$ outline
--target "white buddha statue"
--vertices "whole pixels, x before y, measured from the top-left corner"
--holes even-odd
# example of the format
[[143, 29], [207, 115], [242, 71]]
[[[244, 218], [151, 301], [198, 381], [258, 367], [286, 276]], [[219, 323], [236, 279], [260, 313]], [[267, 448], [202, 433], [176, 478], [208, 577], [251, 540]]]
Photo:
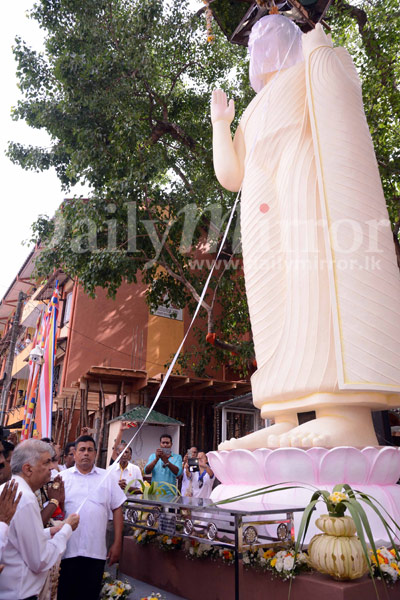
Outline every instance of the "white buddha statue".
[[[232, 141], [230, 126], [234, 116], [234, 105], [221, 90], [214, 90], [211, 105], [215, 173], [221, 185], [231, 191], [241, 190], [241, 224], [245, 281], [258, 369], [251, 378], [254, 405], [260, 408], [262, 418], [273, 419], [275, 424], [237, 440], [233, 439], [222, 444], [219, 449], [295, 446], [299, 447], [351, 445], [355, 446], [378, 445], [370, 412], [400, 405], [400, 281], [392, 235], [372, 142], [363, 108], [360, 81], [350, 56], [344, 48], [334, 48], [320, 25], [305, 36], [289, 18], [279, 15], [270, 15], [259, 20], [252, 29], [249, 40], [250, 80], [257, 94], [244, 112]], [[314, 410], [316, 418], [299, 425], [297, 414]]]

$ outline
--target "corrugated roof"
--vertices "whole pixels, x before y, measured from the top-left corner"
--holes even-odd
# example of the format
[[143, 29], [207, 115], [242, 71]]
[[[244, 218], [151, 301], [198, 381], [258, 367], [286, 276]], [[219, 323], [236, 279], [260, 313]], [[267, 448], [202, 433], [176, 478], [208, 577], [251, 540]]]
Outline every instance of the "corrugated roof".
[[250, 403], [252, 406], [252, 392], [248, 392], [248, 393], [223, 401], [219, 403], [214, 407], [218, 409], [227, 406], [232, 405], [238, 407], [247, 407]]
[[[148, 408], [141, 405], [138, 405], [120, 416], [108, 422], [122, 421], [133, 422], [143, 422], [148, 412]], [[150, 424], [171, 425], [179, 425], [183, 426], [184, 424], [177, 420], [154, 410], [150, 414], [146, 422]]]

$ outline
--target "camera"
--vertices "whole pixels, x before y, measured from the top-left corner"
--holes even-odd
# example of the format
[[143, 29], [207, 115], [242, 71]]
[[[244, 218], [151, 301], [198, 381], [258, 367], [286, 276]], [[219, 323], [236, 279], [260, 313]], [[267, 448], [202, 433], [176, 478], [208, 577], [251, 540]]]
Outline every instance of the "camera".
[[188, 458], [188, 464], [189, 472], [193, 473], [194, 472], [199, 472], [199, 462], [198, 458]]
[[162, 451], [165, 457], [166, 455], [167, 457], [171, 456], [171, 454], [172, 452], [170, 448], [162, 448]]

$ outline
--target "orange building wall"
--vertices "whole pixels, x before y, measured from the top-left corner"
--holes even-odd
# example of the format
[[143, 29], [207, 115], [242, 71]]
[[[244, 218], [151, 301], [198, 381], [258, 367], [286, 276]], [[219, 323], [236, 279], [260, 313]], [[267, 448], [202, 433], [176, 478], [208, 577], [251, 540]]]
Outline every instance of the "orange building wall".
[[[71, 387], [92, 366], [109, 366], [121, 368], [131, 368], [147, 371], [150, 377], [166, 371], [165, 364], [170, 362], [180, 343], [191, 321], [191, 316], [187, 310], [183, 310], [183, 321], [152, 315], [145, 300], [146, 286], [139, 281], [135, 284], [123, 283], [117, 292], [115, 300], [107, 298], [105, 290], [99, 288], [95, 299], [88, 297], [80, 286], [78, 288], [75, 307], [67, 326], [69, 345], [64, 367], [63, 387]], [[210, 360], [206, 370], [208, 376], [220, 379], [224, 379], [224, 372], [221, 365], [216, 365], [214, 360]], [[184, 347], [189, 349], [198, 344], [197, 339], [192, 330]], [[202, 327], [205, 336], [207, 332], [207, 323], [198, 316], [194, 327]], [[193, 370], [187, 370], [187, 376], [194, 376]]]
[[[69, 342], [70, 346], [68, 360], [66, 365], [65, 386], [69, 387], [92, 366], [99, 365], [143, 370], [146, 366], [147, 327], [148, 317], [148, 307], [145, 301], [145, 286], [139, 283], [130, 285], [123, 283], [117, 292], [115, 300], [107, 298], [106, 291], [98, 288], [95, 300], [85, 294], [80, 285], [78, 290], [73, 318], [69, 325]], [[136, 335], [140, 341], [135, 343]], [[141, 347], [143, 335], [143, 349]]]
[[183, 321], [176, 320], [153, 315], [149, 315], [148, 326], [148, 338], [146, 362], [146, 369], [150, 377], [162, 372], [166, 372], [165, 364], [171, 362], [172, 356], [176, 351], [184, 336], [184, 325]]

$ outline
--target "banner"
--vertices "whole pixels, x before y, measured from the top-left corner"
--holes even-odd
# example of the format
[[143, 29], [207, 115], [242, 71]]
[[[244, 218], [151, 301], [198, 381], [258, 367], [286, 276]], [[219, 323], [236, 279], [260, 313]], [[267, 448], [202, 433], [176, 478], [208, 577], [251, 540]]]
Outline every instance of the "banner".
[[[47, 437], [51, 438], [52, 422], [53, 390], [54, 365], [56, 353], [57, 327], [57, 320], [59, 305], [59, 301], [58, 280], [46, 312], [41, 345], [44, 349], [43, 360], [40, 377], [38, 400], [38, 409], [40, 410], [40, 437]], [[39, 416], [38, 414], [36, 420], [38, 420]]]
[[[38, 380], [40, 369], [40, 365], [29, 359], [29, 375], [25, 399], [24, 415], [23, 420], [21, 436], [21, 440], [29, 439], [32, 433], [32, 428], [31, 426], [36, 404], [36, 397], [38, 385]], [[32, 349], [36, 347], [39, 342], [41, 329], [44, 325], [44, 319], [43, 312], [41, 312], [37, 320], [35, 332], [32, 343]]]

